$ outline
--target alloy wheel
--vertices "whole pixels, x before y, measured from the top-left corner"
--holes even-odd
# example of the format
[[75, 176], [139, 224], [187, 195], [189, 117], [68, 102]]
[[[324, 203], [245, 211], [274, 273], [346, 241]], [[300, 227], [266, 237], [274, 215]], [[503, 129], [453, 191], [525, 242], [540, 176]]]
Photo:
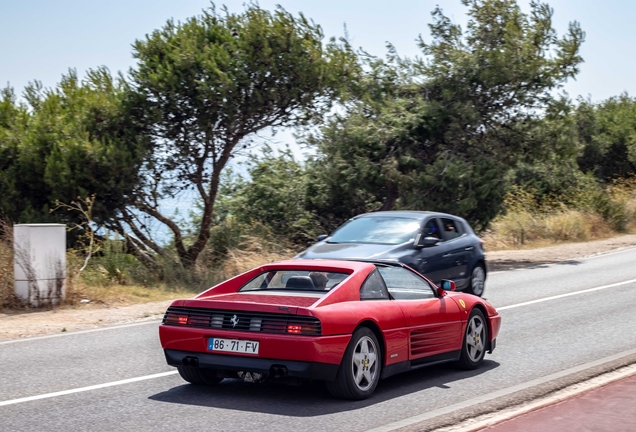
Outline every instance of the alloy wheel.
[[473, 294], [479, 296], [483, 295], [485, 284], [485, 273], [483, 268], [478, 264], [473, 270], [471, 280], [471, 289]]
[[470, 319], [466, 333], [466, 347], [468, 356], [472, 362], [479, 362], [483, 356], [485, 345], [486, 326], [482, 319], [479, 315], [475, 315]]
[[352, 369], [354, 381], [357, 387], [362, 391], [366, 391], [374, 384], [378, 371], [377, 352], [377, 348], [373, 340], [367, 336], [363, 336], [358, 341], [355, 347], [352, 358]]

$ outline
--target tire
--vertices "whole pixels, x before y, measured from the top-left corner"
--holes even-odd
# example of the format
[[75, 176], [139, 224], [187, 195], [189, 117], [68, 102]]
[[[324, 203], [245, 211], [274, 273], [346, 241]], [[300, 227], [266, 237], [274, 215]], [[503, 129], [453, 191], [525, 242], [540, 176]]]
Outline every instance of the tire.
[[185, 366], [177, 366], [178, 371], [181, 377], [186, 381], [192, 384], [199, 385], [208, 385], [210, 386], [219, 384], [224, 378], [217, 377], [216, 370], [208, 369], [201, 369], [197, 367]]
[[462, 369], [471, 370], [476, 369], [483, 361], [485, 355], [489, 334], [486, 319], [480, 309], [473, 309], [469, 317], [463, 341], [460, 357], [458, 364]]
[[382, 367], [382, 352], [376, 336], [368, 327], [362, 327], [355, 331], [345, 353], [334, 382], [326, 382], [328, 391], [336, 398], [355, 400], [366, 399], [372, 395], [379, 381]]
[[485, 270], [482, 264], [478, 264], [472, 269], [471, 277], [468, 288], [465, 291], [468, 293], [481, 297], [484, 293], [486, 276]]

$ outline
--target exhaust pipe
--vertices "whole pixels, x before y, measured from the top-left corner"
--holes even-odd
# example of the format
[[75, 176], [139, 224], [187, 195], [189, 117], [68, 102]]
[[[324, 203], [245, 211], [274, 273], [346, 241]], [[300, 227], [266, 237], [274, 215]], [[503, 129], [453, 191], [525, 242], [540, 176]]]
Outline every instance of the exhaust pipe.
[[285, 378], [286, 377], [288, 372], [286, 367], [284, 366], [272, 366], [270, 370], [270, 375], [277, 379]]
[[200, 366], [199, 365], [199, 360], [197, 357], [187, 356], [182, 359], [183, 366], [196, 367]]

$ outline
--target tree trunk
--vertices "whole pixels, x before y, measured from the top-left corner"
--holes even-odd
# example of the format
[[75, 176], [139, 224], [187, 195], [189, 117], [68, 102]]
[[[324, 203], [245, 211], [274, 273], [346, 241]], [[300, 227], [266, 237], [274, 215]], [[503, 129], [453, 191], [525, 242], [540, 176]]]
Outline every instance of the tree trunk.
[[399, 190], [397, 184], [393, 182], [388, 182], [386, 190], [386, 196], [383, 204], [380, 209], [380, 211], [386, 211], [393, 210], [398, 197], [399, 197]]

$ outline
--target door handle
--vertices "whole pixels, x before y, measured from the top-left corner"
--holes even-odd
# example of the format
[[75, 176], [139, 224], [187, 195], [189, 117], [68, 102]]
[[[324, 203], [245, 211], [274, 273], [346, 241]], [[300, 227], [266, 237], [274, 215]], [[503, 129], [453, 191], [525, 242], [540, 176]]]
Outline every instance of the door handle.
[[445, 254], [442, 256], [443, 258], [448, 257], [452, 255], [452, 253], [448, 253], [450, 254]]
[[472, 247], [466, 247], [465, 249], [466, 251], [470, 251], [474, 249], [474, 247], [470, 246]]

